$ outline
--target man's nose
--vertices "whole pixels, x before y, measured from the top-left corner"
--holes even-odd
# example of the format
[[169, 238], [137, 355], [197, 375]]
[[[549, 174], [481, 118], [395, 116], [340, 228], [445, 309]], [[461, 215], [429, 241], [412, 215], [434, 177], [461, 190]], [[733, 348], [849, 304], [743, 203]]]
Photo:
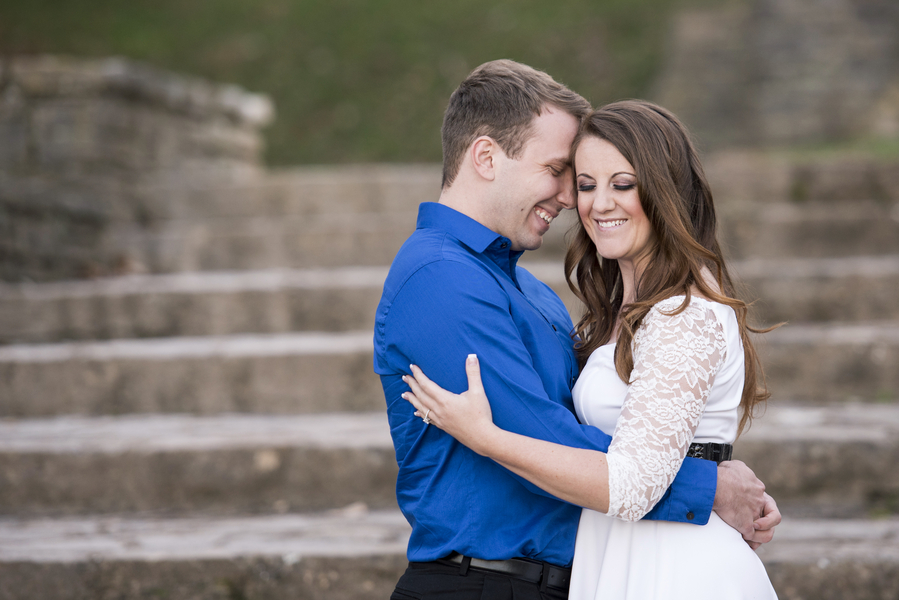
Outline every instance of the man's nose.
[[557, 193], [557, 201], [561, 204], [564, 209], [574, 209], [577, 205], [577, 197], [574, 185], [570, 182], [561, 181], [560, 184], [561, 189], [558, 195]]

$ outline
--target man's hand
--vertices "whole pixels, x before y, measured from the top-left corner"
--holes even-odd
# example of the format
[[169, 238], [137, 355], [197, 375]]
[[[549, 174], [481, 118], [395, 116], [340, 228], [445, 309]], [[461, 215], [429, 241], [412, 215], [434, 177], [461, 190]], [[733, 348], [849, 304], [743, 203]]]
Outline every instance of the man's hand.
[[728, 461], [720, 464], [718, 470], [717, 488], [713, 509], [726, 523], [738, 530], [750, 546], [754, 549], [772, 539], [774, 527], [781, 522], [781, 516], [773, 499], [765, 493], [765, 486], [745, 464], [740, 461]]
[[765, 492], [764, 496], [766, 501], [761, 517], [755, 520], [754, 525], [755, 532], [748, 537], [744, 534], [744, 538], [753, 550], [757, 549], [761, 544], [769, 542], [773, 539], [775, 527], [780, 524], [782, 517], [773, 498]]

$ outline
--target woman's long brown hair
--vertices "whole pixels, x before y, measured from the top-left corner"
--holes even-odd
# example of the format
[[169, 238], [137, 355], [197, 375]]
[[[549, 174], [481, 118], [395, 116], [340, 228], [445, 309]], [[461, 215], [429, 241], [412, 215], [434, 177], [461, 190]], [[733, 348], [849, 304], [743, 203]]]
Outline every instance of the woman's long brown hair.
[[[593, 351], [610, 341], [618, 316], [620, 324], [615, 352], [616, 371], [623, 381], [629, 384], [633, 365], [632, 341], [645, 316], [654, 305], [670, 296], [685, 295], [685, 300], [673, 314], [683, 311], [691, 300], [691, 289], [697, 289], [704, 297], [731, 307], [736, 314], [745, 356], [745, 377], [738, 434], [750, 423], [756, 408], [770, 396], [765, 387], [763, 368], [748, 334], [766, 332], [747, 325], [748, 305], [738, 299], [717, 239], [717, 221], [711, 192], [688, 132], [675, 116], [665, 109], [646, 101], [628, 100], [610, 104], [593, 112], [582, 124], [573, 144], [572, 159], [582, 139], [595, 137], [613, 144], [634, 168], [641, 205], [651, 224], [654, 236], [651, 256], [635, 284], [635, 301], [623, 307], [623, 283], [617, 260], [604, 260], [598, 255], [596, 247], [579, 220], [565, 258], [565, 272], [569, 286], [585, 307], [585, 313], [575, 327], [575, 348], [582, 367]], [[703, 275], [704, 268], [713, 275], [717, 286]]]

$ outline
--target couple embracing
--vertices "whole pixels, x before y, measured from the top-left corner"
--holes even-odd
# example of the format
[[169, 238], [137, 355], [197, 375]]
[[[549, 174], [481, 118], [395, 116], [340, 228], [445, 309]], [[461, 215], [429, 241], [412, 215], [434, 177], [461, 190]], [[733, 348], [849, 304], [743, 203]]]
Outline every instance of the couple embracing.
[[[623, 101], [593, 111], [585, 99], [538, 70], [502, 59], [477, 67], [452, 95], [443, 121], [443, 181], [439, 202], [421, 204], [416, 229], [393, 261], [376, 314], [374, 367], [382, 380], [398, 465], [397, 499], [412, 528], [408, 549], [409, 565], [391, 598], [511, 598], [634, 599], [775, 598], [775, 594], [754, 549], [771, 539], [781, 514], [749, 467], [730, 459], [731, 444], [767, 393], [756, 385], [760, 367], [749, 337], [745, 304], [736, 297], [716, 237], [716, 216], [708, 185], [687, 131], [670, 112], [644, 101]], [[565, 272], [585, 314], [575, 326], [558, 295], [516, 263], [524, 251], [538, 249], [552, 222], [563, 210], [577, 208], [579, 220], [565, 259]]]

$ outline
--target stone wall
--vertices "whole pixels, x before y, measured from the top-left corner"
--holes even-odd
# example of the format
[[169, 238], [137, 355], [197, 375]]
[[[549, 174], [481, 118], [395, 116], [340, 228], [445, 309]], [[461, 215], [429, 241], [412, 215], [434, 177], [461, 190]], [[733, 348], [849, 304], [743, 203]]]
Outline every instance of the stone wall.
[[705, 147], [809, 144], [844, 141], [864, 137], [899, 137], [899, 3], [894, 0], [733, 0], [719, 8], [681, 13], [673, 24], [666, 63], [654, 97], [685, 120]]
[[120, 224], [147, 228], [172, 209], [165, 201], [173, 187], [182, 187], [196, 180], [243, 181], [260, 175], [262, 142], [258, 129], [272, 120], [273, 108], [267, 97], [248, 93], [236, 87], [213, 84], [160, 71], [124, 59], [80, 60], [58, 57], [22, 57], [0, 62], [0, 280], [44, 280], [110, 273], [130, 269], [126, 249], [117, 247], [110, 233]]

